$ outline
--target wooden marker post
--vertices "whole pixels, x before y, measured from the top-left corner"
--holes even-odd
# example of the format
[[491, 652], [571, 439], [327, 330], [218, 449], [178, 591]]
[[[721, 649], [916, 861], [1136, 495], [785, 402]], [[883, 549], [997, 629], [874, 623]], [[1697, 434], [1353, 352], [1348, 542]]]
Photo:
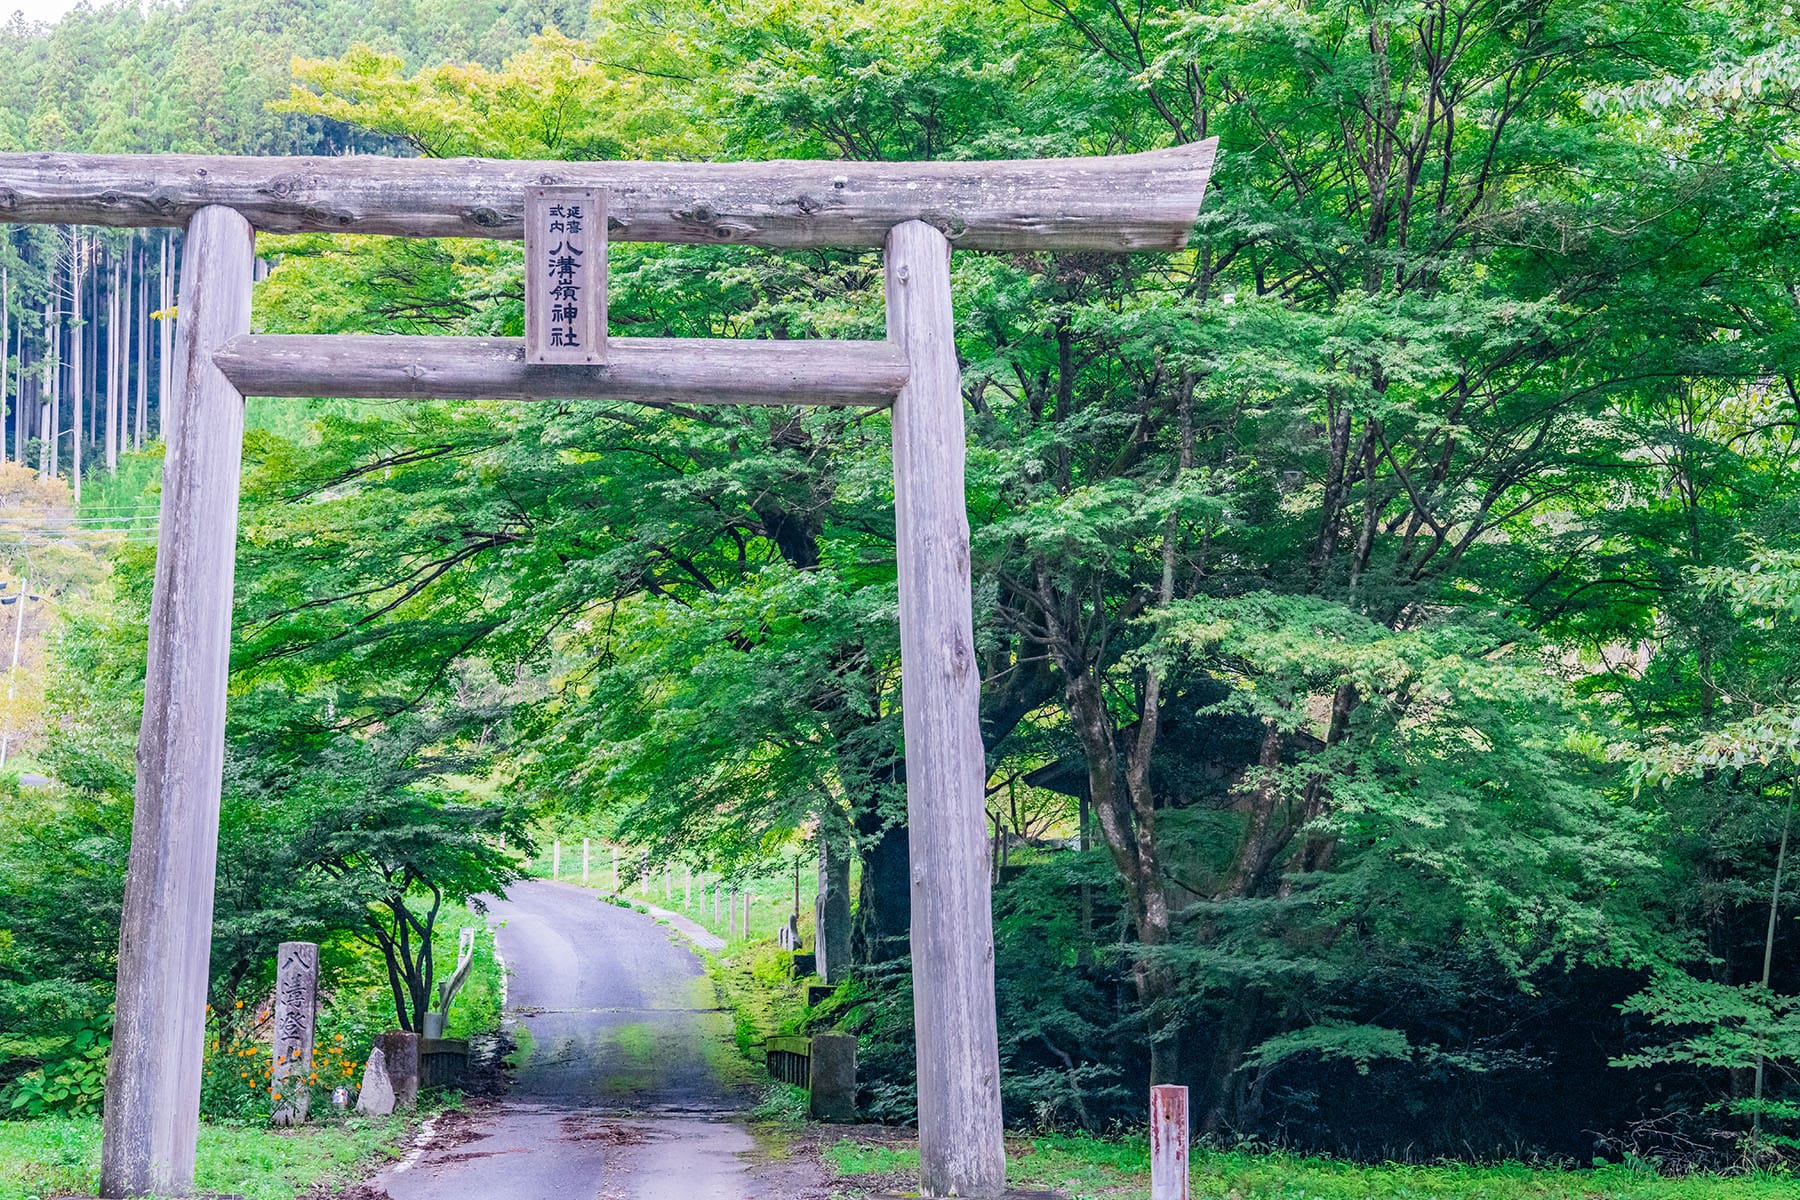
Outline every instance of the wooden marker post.
[[970, 539], [965, 496], [965, 439], [949, 277], [950, 243], [936, 227], [911, 220], [889, 231], [885, 262], [888, 335], [908, 356], [911, 377], [895, 402], [892, 416], [904, 733], [906, 752], [921, 1186], [926, 1197], [997, 1198], [1005, 1188], [985, 809], [985, 759], [979, 725], [980, 672], [973, 641]]
[[585, 886], [589, 882], [590, 862], [590, 839], [582, 838], [582, 881]]
[[607, 194], [599, 190], [533, 186], [525, 192], [526, 360], [528, 364], [602, 364], [606, 362], [607, 298]]
[[1155, 1085], [1150, 1094], [1151, 1200], [1189, 1200], [1189, 1154], [1188, 1087], [1176, 1085]]
[[552, 859], [551, 878], [555, 880], [560, 878], [560, 839], [553, 839], [553, 850]]
[[611, 887], [614, 892], [618, 891], [620, 886], [619, 867], [619, 849], [614, 845], [611, 849], [612, 866], [611, 871]]
[[233, 209], [208, 206], [195, 214], [189, 227], [177, 351], [179, 390], [167, 400], [163, 420], [167, 441], [157, 557], [149, 626], [145, 701], [137, 757], [136, 807], [122, 911], [114, 1037], [105, 1090], [100, 1196], [186, 1195], [193, 1185], [215, 881], [244, 406], [242, 396], [211, 363], [214, 349], [249, 328], [254, 233], [249, 223]]

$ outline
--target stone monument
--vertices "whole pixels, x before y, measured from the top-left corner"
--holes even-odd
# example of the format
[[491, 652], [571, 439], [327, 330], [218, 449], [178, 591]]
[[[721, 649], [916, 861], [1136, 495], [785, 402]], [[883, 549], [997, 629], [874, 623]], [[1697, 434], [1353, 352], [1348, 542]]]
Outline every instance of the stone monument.
[[271, 1082], [274, 1124], [285, 1126], [305, 1122], [310, 1102], [309, 1078], [312, 1074], [318, 985], [319, 946], [309, 942], [284, 942], [278, 947], [274, 1013]]

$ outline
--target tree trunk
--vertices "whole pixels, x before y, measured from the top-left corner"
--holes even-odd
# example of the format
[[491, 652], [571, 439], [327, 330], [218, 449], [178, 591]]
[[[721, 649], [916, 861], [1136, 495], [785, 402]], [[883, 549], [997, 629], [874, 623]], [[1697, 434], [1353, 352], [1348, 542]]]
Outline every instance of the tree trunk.
[[[908, 831], [904, 824], [885, 825], [878, 800], [872, 800], [859, 811], [855, 819], [862, 869], [852, 929], [851, 956], [858, 965], [875, 965], [907, 954], [911, 915], [908, 844]], [[903, 781], [903, 765], [895, 764], [896, 783]]]
[[77, 234], [71, 268], [73, 285], [71, 291], [73, 307], [70, 330], [70, 410], [71, 458], [70, 477], [74, 502], [78, 506], [81, 501], [82, 446], [83, 437], [82, 410], [84, 395], [85, 323], [83, 318], [84, 258], [85, 249], [83, 240]]
[[135, 408], [132, 438], [133, 452], [141, 451], [146, 432], [148, 383], [149, 327], [149, 266], [146, 252], [134, 240], [134, 271], [136, 279], [136, 302], [134, 308], [134, 321], [137, 327], [135, 395]]
[[120, 264], [116, 261], [111, 265], [108, 301], [107, 344], [107, 391], [105, 401], [105, 463], [109, 475], [116, 476], [119, 445], [120, 393], [123, 378], [120, 327], [120, 319], [123, 309], [120, 292]]

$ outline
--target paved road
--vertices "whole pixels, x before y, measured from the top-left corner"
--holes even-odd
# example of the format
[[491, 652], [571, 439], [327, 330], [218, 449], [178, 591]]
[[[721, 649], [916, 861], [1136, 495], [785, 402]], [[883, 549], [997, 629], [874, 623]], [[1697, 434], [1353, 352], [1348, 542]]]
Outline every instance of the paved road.
[[754, 1091], [731, 1044], [730, 1016], [719, 1010], [698, 958], [649, 917], [601, 901], [587, 889], [538, 881], [520, 883], [491, 907], [499, 949], [509, 969], [508, 1021], [522, 1048], [514, 1086], [505, 1101], [488, 1108], [443, 1118], [423, 1151], [370, 1181], [375, 1194], [408, 1200], [750, 1200], [792, 1193], [780, 1181], [751, 1173], [753, 1138], [732, 1117], [753, 1101]]

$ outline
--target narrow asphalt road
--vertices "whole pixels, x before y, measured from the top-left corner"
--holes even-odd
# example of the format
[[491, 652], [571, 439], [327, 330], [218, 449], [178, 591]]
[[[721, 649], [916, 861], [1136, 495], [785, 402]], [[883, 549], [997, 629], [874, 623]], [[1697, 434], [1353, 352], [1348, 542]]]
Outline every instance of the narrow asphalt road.
[[753, 1102], [755, 1090], [731, 1041], [731, 1027], [695, 954], [649, 917], [602, 901], [592, 890], [532, 880], [518, 884], [490, 908], [500, 953], [509, 971], [506, 1019], [521, 1048], [513, 1089], [499, 1104], [440, 1118], [424, 1148], [369, 1182], [374, 1195], [411, 1200], [761, 1200], [817, 1193], [789, 1173], [757, 1170], [754, 1139], [735, 1117]]

